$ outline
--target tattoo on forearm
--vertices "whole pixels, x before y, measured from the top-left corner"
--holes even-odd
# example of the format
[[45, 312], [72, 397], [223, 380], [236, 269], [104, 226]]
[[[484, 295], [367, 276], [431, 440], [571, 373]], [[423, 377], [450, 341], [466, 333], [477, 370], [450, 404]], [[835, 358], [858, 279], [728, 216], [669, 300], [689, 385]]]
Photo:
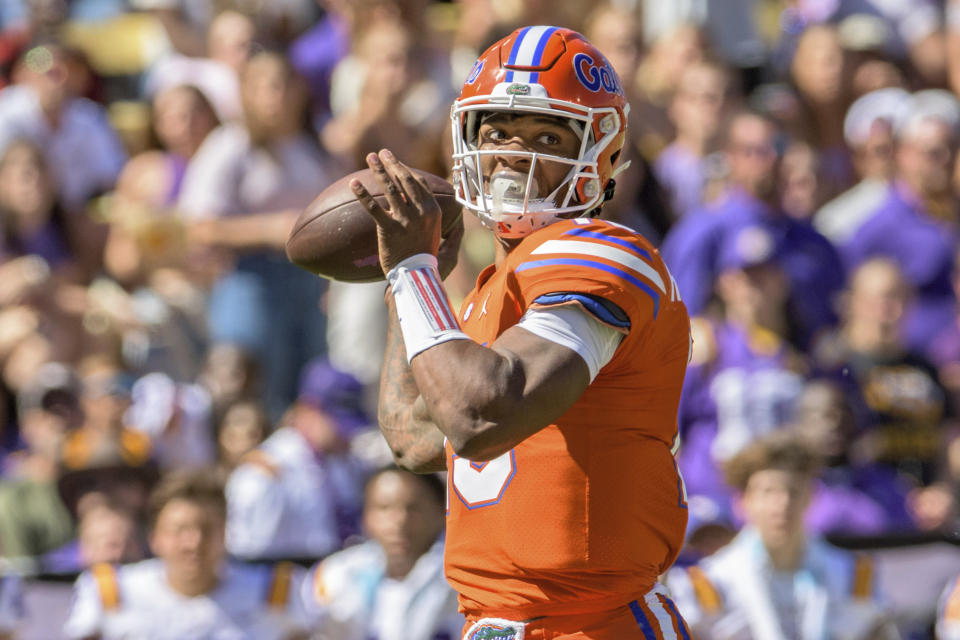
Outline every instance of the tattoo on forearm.
[[381, 375], [379, 402], [379, 426], [398, 463], [422, 471], [438, 471], [446, 468], [443, 448], [443, 435], [432, 421], [423, 402], [406, 358], [406, 351], [392, 299], [388, 300], [389, 316], [385, 354]]

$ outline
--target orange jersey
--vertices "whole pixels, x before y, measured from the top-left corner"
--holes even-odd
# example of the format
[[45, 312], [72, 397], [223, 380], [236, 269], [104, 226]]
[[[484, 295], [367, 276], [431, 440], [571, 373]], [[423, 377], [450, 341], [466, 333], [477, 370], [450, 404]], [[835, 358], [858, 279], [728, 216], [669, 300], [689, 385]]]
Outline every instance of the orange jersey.
[[466, 613], [520, 620], [545, 615], [593, 612], [621, 606], [651, 590], [658, 575], [671, 565], [682, 544], [687, 516], [682, 485], [671, 450], [677, 436], [677, 410], [690, 347], [689, 318], [670, 274], [655, 248], [636, 232], [603, 220], [576, 219], [557, 222], [528, 236], [510, 252], [499, 268], [487, 267], [460, 309], [461, 328], [473, 339], [488, 346], [504, 331], [517, 323], [539, 296], [557, 293], [587, 294], [613, 302], [629, 316], [630, 328], [613, 357], [570, 409], [558, 420], [494, 460], [478, 464], [456, 456], [447, 444], [448, 494], [446, 573]]

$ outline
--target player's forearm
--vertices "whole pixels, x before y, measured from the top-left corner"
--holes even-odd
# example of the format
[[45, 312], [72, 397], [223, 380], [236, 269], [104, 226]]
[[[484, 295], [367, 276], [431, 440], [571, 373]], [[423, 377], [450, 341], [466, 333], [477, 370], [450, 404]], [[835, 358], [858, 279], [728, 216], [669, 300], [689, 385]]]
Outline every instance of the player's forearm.
[[381, 379], [378, 416], [379, 425], [398, 465], [409, 470], [422, 473], [445, 470], [443, 435], [430, 418], [407, 361], [405, 347], [391, 296], [388, 296], [389, 318], [386, 347]]

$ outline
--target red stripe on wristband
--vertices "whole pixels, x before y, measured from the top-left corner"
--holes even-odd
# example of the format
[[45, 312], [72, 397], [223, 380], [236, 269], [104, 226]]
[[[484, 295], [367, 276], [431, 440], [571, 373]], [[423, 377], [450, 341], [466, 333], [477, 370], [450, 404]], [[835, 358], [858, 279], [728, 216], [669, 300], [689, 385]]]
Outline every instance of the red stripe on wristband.
[[451, 306], [445, 290], [439, 281], [437, 272], [432, 269], [425, 269], [426, 281], [437, 301], [446, 322], [442, 329], [445, 330], [455, 330], [460, 328], [452, 312]]
[[418, 297], [425, 306], [427, 311], [433, 320], [432, 325], [433, 330], [442, 330], [444, 324], [444, 320], [437, 308], [437, 306], [431, 298], [430, 292], [422, 279], [423, 275], [421, 269], [410, 270], [411, 279], [418, 291]]

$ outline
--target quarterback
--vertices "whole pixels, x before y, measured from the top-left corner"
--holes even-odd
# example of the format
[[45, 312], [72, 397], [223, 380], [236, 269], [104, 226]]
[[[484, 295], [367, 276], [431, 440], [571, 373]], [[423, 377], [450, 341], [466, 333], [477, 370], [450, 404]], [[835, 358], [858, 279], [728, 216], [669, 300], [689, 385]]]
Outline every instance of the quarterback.
[[390, 284], [386, 297], [391, 317], [381, 385], [380, 426], [400, 466], [419, 471], [448, 470], [446, 572], [467, 618], [463, 638], [639, 640], [690, 638], [684, 621], [655, 580], [672, 563], [681, 545], [687, 517], [683, 489], [672, 452], [677, 436], [677, 409], [690, 346], [688, 316], [673, 279], [655, 248], [636, 231], [596, 219], [603, 202], [612, 195], [629, 111], [616, 73], [601, 53], [575, 31], [531, 25], [492, 45], [477, 61], [452, 109], [454, 185], [458, 200], [492, 230], [498, 242], [496, 262], [481, 273], [475, 288], [455, 315], [443, 288], [437, 255], [442, 257], [439, 205], [424, 184], [386, 149], [366, 160], [383, 186], [387, 205], [381, 208], [357, 180], [350, 186], [377, 223], [380, 260]]

